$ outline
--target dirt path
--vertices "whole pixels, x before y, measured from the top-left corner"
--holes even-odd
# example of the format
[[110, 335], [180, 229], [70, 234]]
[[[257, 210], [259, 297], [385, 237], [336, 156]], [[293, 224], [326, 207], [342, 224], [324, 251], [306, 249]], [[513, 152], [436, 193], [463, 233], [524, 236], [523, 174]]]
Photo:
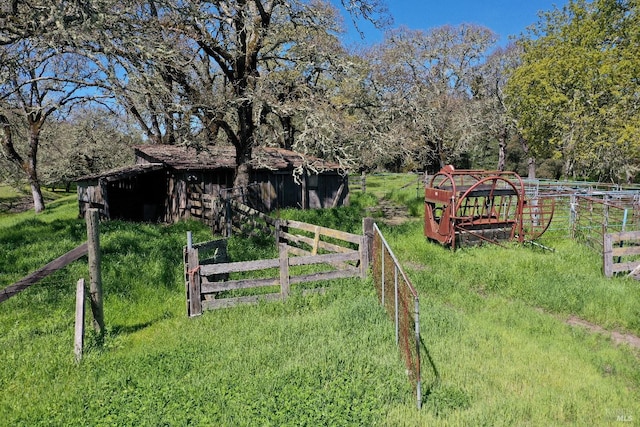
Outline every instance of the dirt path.
[[582, 327], [588, 330], [589, 332], [602, 334], [610, 336], [612, 341], [617, 345], [622, 344], [626, 344], [635, 349], [640, 350], [640, 337], [629, 333], [623, 333], [616, 331], [608, 331], [600, 326], [574, 316], [570, 316], [566, 321], [566, 323], [572, 326]]
[[404, 223], [409, 220], [409, 214], [408, 210], [406, 206], [398, 205], [387, 199], [380, 199], [377, 206], [367, 209], [371, 212], [381, 212], [383, 217], [382, 221], [386, 224], [391, 226], [396, 225], [400, 225]]

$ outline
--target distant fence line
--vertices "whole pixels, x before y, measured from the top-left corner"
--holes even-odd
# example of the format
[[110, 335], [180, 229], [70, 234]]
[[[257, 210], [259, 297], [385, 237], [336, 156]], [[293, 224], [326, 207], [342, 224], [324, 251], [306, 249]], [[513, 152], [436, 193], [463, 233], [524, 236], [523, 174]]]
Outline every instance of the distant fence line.
[[623, 186], [618, 184], [572, 181], [525, 180], [526, 191], [529, 198], [552, 198], [556, 200], [556, 209], [549, 230], [566, 231], [570, 237], [582, 240], [599, 249], [602, 245], [603, 233], [630, 230], [640, 230], [640, 185]]
[[586, 188], [579, 189], [559, 187], [548, 188], [540, 187], [530, 192], [530, 197], [551, 198], [555, 199], [555, 211], [549, 230], [564, 232], [571, 238], [584, 243], [597, 251], [602, 252], [604, 235], [608, 233], [640, 230], [640, 190], [590, 190]]

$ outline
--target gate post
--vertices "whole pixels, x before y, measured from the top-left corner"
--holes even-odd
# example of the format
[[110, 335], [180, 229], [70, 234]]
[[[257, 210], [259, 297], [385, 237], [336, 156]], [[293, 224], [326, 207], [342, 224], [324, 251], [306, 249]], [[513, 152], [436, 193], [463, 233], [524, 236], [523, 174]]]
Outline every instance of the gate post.
[[611, 233], [607, 233], [603, 225], [603, 270], [605, 277], [613, 277], [613, 241]]
[[362, 278], [366, 278], [369, 267], [373, 259], [373, 227], [374, 221], [372, 217], [363, 218], [363, 237], [360, 248], [361, 276]]
[[280, 278], [281, 296], [284, 301], [289, 295], [290, 291], [289, 266], [288, 251], [286, 243], [279, 243], [279, 266]]
[[99, 209], [91, 208], [86, 211], [86, 220], [88, 243], [88, 254], [90, 282], [90, 297], [92, 313], [94, 318], [93, 323], [94, 329], [99, 336], [103, 336], [105, 332], [103, 305], [101, 269], [101, 260], [99, 230]]
[[192, 248], [186, 248], [186, 258], [187, 262], [186, 267], [186, 276], [187, 298], [188, 304], [187, 308], [189, 317], [193, 317], [202, 314], [201, 293], [201, 282], [198, 249]]

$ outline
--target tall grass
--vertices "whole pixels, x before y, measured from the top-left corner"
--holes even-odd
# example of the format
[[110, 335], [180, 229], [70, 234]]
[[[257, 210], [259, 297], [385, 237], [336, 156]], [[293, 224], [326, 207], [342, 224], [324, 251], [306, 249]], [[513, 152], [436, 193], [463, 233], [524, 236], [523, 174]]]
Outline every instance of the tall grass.
[[[607, 335], [597, 334], [564, 323], [573, 314], [610, 329], [640, 333], [640, 286], [628, 278], [603, 279], [598, 256], [583, 246], [550, 234], [542, 242], [557, 249], [553, 253], [515, 245], [505, 248], [486, 246], [452, 251], [424, 240], [415, 189], [397, 190], [395, 183], [411, 178], [400, 176], [369, 183], [370, 194], [353, 194], [351, 207], [317, 211], [283, 211], [279, 215], [359, 233], [364, 212], [376, 215], [378, 197], [415, 207], [417, 215], [401, 226], [389, 227], [378, 221], [388, 241], [418, 289], [421, 302], [421, 331], [424, 343], [423, 374], [425, 397], [422, 411], [417, 412], [399, 350], [395, 347], [393, 327], [377, 302], [372, 282], [355, 279], [332, 282], [325, 294], [302, 297], [298, 291], [287, 301], [208, 312], [195, 319], [186, 318], [182, 258], [187, 229], [194, 233], [194, 242], [212, 239], [208, 229], [192, 221], [168, 226], [111, 221], [101, 224], [106, 335], [103, 341], [89, 333], [84, 360], [76, 366], [73, 356], [74, 289], [77, 278], [87, 275], [86, 261], [80, 260], [0, 305], [0, 425], [372, 425], [616, 425], [618, 420], [636, 422], [640, 419], [640, 354], [629, 347], [615, 345]], [[27, 213], [0, 218], [0, 289], [85, 240], [84, 230], [73, 198], [52, 203], [43, 215]], [[255, 259], [273, 253], [270, 241], [237, 239], [228, 243], [232, 260]]]
[[[377, 306], [372, 284], [353, 279], [335, 282], [324, 295], [303, 297], [297, 292], [288, 301], [207, 313], [198, 319], [186, 318], [181, 249], [186, 242], [186, 230], [192, 230], [195, 242], [212, 239], [207, 228], [194, 222], [163, 226], [112, 221], [101, 224], [101, 236], [105, 314], [107, 334], [103, 341], [89, 333], [85, 357], [78, 367], [73, 362], [74, 285], [78, 277], [87, 275], [86, 262], [80, 260], [0, 305], [0, 419], [4, 425], [216, 425], [318, 425], [376, 424], [391, 407], [410, 400], [411, 392], [383, 310]], [[12, 216], [8, 226], [0, 226], [3, 277], [0, 287], [5, 286], [85, 240], [84, 225], [70, 202], [53, 207], [40, 217], [29, 213]], [[273, 245], [237, 238], [229, 242], [229, 252], [233, 260], [258, 258], [272, 251]]]

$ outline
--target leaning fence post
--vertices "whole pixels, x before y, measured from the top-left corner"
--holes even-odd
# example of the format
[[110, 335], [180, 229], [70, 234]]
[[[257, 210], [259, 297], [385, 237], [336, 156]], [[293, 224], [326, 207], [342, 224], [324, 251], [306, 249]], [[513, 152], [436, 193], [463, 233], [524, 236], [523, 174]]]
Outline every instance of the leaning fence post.
[[75, 359], [78, 364], [81, 361], [83, 353], [84, 332], [85, 310], [84, 299], [85, 301], [85, 281], [83, 277], [77, 281], [76, 296], [76, 308], [75, 323], [74, 346]]
[[383, 242], [381, 245], [380, 257], [381, 255], [381, 302], [382, 306], [386, 308], [385, 301], [386, 292], [385, 285], [386, 287], [385, 278], [385, 255], [386, 247]]
[[88, 244], [88, 255], [90, 279], [90, 294], [91, 306], [93, 317], [93, 323], [94, 329], [98, 335], [102, 336], [105, 332], [102, 291], [101, 268], [100, 243], [99, 238], [99, 214], [98, 209], [91, 208], [87, 210], [86, 217]]

